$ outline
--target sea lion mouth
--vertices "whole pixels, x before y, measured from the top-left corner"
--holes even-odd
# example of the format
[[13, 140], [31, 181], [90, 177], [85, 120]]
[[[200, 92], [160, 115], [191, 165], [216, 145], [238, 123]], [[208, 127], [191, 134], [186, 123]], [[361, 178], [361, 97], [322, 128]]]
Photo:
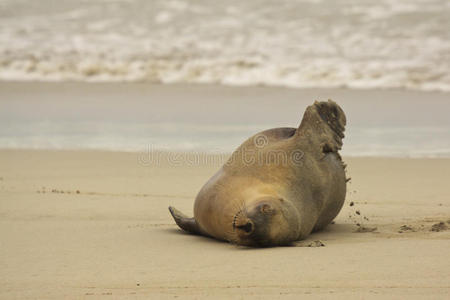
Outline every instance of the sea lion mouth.
[[250, 222], [245, 223], [247, 224], [237, 226], [235, 227], [246, 232], [247, 233], [251, 233], [253, 230], [253, 224]]
[[233, 226], [233, 230], [235, 233], [237, 228], [241, 233], [245, 233], [247, 235], [251, 234], [254, 230], [255, 229], [252, 220], [242, 215], [243, 210], [239, 210], [235, 215], [233, 219], [232, 226]]

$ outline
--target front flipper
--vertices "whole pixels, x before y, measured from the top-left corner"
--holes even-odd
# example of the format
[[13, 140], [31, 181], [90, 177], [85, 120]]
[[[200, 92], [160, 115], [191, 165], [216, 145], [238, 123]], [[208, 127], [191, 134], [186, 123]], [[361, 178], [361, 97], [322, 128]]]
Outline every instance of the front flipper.
[[346, 118], [343, 110], [334, 102], [328, 99], [328, 102], [316, 102], [307, 108], [305, 112], [301, 123], [297, 131], [297, 135], [303, 138], [310, 145], [317, 148], [316, 152], [322, 156], [334, 151], [337, 155], [342, 146], [342, 140], [344, 137], [344, 133], [346, 122]]
[[186, 231], [191, 233], [200, 235], [202, 234], [194, 218], [190, 218], [185, 215], [173, 207], [169, 206], [169, 210], [177, 225], [182, 229]]

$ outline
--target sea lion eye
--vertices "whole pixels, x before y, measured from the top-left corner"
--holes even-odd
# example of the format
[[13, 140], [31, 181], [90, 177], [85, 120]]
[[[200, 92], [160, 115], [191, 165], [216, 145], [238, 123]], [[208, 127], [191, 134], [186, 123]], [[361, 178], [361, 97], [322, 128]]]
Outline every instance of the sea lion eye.
[[272, 205], [266, 204], [262, 204], [260, 208], [260, 211], [265, 214], [270, 214], [274, 212], [274, 209], [270, 206]]

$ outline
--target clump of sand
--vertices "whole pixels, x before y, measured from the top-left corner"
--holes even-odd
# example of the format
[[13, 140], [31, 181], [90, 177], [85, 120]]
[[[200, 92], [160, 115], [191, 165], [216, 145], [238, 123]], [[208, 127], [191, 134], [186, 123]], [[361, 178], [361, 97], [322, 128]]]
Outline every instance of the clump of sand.
[[432, 231], [438, 232], [443, 231], [448, 229], [448, 226], [443, 222], [438, 222], [440, 223], [436, 223], [432, 225], [431, 230]]

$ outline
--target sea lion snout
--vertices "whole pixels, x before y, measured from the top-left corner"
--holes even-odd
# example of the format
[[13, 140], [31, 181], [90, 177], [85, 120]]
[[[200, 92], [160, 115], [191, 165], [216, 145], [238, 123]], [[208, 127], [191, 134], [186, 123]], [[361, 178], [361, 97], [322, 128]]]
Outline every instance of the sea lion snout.
[[239, 210], [234, 216], [232, 224], [233, 230], [239, 235], [244, 235], [244, 236], [252, 233], [253, 232], [255, 227], [253, 221], [248, 218], [243, 210]]
[[251, 220], [247, 220], [244, 224], [240, 225], [238, 225], [234, 224], [234, 228], [242, 231], [247, 234], [251, 234], [253, 232], [254, 228], [253, 222]]

